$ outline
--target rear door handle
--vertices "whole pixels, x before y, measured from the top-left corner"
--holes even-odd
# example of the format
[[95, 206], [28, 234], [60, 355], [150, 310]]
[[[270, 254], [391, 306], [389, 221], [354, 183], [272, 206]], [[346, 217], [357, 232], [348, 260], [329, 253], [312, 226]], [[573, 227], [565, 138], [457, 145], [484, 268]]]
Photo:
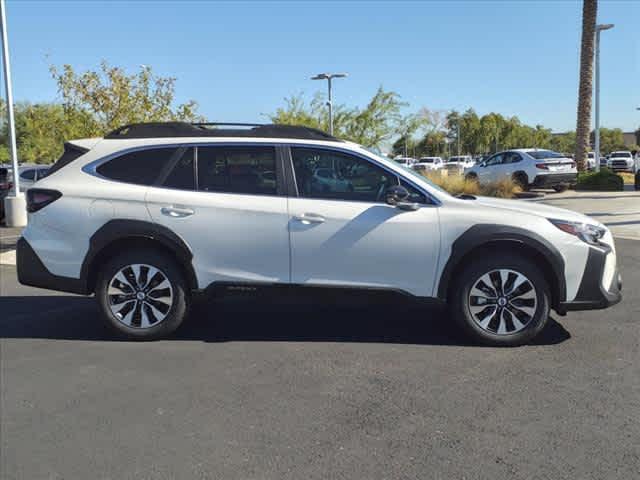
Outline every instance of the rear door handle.
[[317, 214], [311, 213], [304, 213], [300, 215], [294, 216], [294, 219], [308, 225], [309, 224], [317, 224], [324, 223], [326, 219], [322, 216]]
[[161, 213], [166, 216], [174, 218], [182, 218], [190, 216], [196, 212], [192, 209], [184, 207], [169, 206], [161, 208]]

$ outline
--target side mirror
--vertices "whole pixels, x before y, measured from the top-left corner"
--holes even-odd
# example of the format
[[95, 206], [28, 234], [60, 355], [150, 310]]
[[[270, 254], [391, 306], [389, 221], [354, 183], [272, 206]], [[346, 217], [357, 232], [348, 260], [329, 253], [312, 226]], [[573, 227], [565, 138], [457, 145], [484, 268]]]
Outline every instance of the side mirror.
[[386, 203], [402, 210], [409, 210], [407, 211], [416, 210], [419, 208], [419, 204], [407, 201], [409, 197], [409, 191], [403, 186], [396, 185], [387, 189], [385, 195], [385, 199]]

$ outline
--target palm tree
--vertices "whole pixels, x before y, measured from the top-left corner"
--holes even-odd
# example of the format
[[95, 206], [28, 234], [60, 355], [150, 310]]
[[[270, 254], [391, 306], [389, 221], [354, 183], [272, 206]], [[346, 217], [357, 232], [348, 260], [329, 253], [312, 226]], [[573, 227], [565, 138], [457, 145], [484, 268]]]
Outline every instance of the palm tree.
[[593, 87], [594, 36], [595, 34], [597, 11], [597, 0], [583, 0], [581, 52], [579, 91], [577, 117], [575, 161], [576, 160], [579, 171], [585, 170], [586, 164], [586, 154], [590, 138], [590, 127]]

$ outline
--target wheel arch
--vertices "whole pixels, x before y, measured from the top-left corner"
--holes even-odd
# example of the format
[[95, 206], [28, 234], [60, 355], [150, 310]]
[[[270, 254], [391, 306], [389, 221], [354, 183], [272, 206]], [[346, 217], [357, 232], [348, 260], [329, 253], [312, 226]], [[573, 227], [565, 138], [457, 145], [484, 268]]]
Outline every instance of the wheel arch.
[[527, 186], [529, 184], [531, 180], [529, 174], [524, 170], [519, 169], [521, 170], [517, 170], [512, 173], [511, 178], [515, 181], [517, 181], [517, 179], [522, 179]]
[[88, 252], [82, 265], [81, 276], [84, 280], [88, 294], [94, 292], [99, 271], [102, 265], [116, 254], [124, 249], [138, 248], [159, 250], [169, 255], [174, 259], [182, 272], [189, 288], [194, 291], [198, 286], [192, 260], [193, 254], [184, 241], [173, 232], [165, 227], [150, 222], [124, 219], [109, 221], [92, 235]]
[[566, 289], [564, 261], [562, 256], [556, 248], [544, 238], [533, 232], [516, 227], [483, 224], [472, 227], [465, 232], [453, 243], [451, 253], [440, 277], [437, 293], [437, 298], [446, 302], [456, 278], [467, 264], [474, 259], [488, 254], [504, 252], [506, 249], [513, 253], [519, 254], [529, 259], [540, 268], [549, 285], [552, 297], [551, 302], [552, 308], [556, 308], [566, 300]]

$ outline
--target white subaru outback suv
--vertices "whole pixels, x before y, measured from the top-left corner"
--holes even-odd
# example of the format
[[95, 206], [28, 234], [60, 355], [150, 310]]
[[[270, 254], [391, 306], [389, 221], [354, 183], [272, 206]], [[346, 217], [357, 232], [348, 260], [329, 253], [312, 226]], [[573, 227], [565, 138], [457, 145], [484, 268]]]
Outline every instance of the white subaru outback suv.
[[[257, 288], [278, 285], [389, 290], [447, 305], [453, 319], [477, 341], [495, 345], [516, 345], [529, 341], [544, 328], [552, 308], [562, 316], [569, 310], [606, 308], [622, 299], [612, 233], [595, 220], [567, 210], [514, 200], [450, 196], [418, 174], [359, 146], [304, 127], [264, 125], [245, 128], [218, 124], [156, 123], [126, 126], [98, 139], [71, 141], [48, 176], [27, 192], [29, 220], [17, 247], [18, 278], [25, 285], [89, 295], [94, 293], [105, 319], [117, 330], [135, 339], [153, 339], [168, 335], [185, 320], [194, 293], [218, 293], [241, 287]], [[332, 170], [324, 181], [336, 181], [336, 188], [314, 188], [314, 174], [319, 168]]]

